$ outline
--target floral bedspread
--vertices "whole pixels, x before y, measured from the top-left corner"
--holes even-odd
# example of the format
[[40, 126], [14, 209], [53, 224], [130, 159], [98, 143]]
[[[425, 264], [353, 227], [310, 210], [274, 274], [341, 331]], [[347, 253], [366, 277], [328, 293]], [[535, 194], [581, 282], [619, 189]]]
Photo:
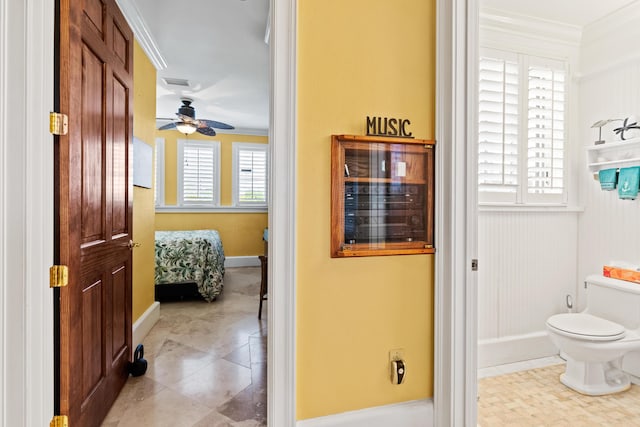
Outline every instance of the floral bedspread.
[[223, 282], [225, 257], [221, 240], [217, 231], [213, 230], [194, 230], [190, 231], [155, 231], [155, 284], [177, 284], [187, 282], [196, 282], [201, 295], [209, 302], [222, 292]]

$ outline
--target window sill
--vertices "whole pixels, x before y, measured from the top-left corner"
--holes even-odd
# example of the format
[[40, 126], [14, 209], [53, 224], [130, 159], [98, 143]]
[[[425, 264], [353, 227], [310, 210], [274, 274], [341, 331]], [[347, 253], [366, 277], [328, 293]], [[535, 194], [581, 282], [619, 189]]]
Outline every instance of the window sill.
[[533, 212], [550, 213], [579, 213], [584, 212], [584, 207], [578, 206], [573, 206], [554, 204], [520, 204], [498, 203], [483, 203], [478, 205], [478, 212], [512, 212], [529, 213]]
[[231, 206], [209, 207], [185, 206], [155, 206], [155, 214], [172, 213], [267, 213], [268, 209], [267, 206], [258, 206], [254, 207], [250, 206]]

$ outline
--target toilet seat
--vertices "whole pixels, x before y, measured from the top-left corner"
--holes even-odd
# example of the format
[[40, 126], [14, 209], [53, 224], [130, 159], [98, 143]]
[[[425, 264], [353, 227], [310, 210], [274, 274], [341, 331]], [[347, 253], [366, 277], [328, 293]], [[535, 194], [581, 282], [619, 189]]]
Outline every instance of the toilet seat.
[[626, 331], [624, 327], [614, 322], [585, 313], [564, 313], [551, 316], [547, 321], [547, 325], [559, 334], [578, 339], [593, 341], [612, 341], [620, 339], [624, 337]]

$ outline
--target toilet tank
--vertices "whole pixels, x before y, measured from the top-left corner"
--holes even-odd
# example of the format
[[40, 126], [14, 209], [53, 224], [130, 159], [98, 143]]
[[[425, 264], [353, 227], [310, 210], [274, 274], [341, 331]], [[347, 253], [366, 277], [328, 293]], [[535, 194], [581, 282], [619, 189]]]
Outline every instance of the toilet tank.
[[586, 278], [587, 294], [587, 303], [585, 311], [593, 315], [610, 320], [619, 324], [628, 329], [634, 330], [640, 328], [640, 284], [606, 277], [599, 275], [591, 275]]

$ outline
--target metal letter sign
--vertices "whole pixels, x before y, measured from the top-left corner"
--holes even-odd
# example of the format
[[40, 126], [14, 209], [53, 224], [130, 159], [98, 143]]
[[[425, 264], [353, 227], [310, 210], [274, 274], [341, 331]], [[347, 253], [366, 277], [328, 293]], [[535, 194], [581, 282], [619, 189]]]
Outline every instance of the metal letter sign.
[[413, 138], [412, 133], [408, 131], [408, 127], [411, 123], [409, 119], [378, 117], [371, 117], [367, 116], [366, 121], [366, 129], [367, 127], [366, 135], [371, 136], [388, 136], [408, 138]]

